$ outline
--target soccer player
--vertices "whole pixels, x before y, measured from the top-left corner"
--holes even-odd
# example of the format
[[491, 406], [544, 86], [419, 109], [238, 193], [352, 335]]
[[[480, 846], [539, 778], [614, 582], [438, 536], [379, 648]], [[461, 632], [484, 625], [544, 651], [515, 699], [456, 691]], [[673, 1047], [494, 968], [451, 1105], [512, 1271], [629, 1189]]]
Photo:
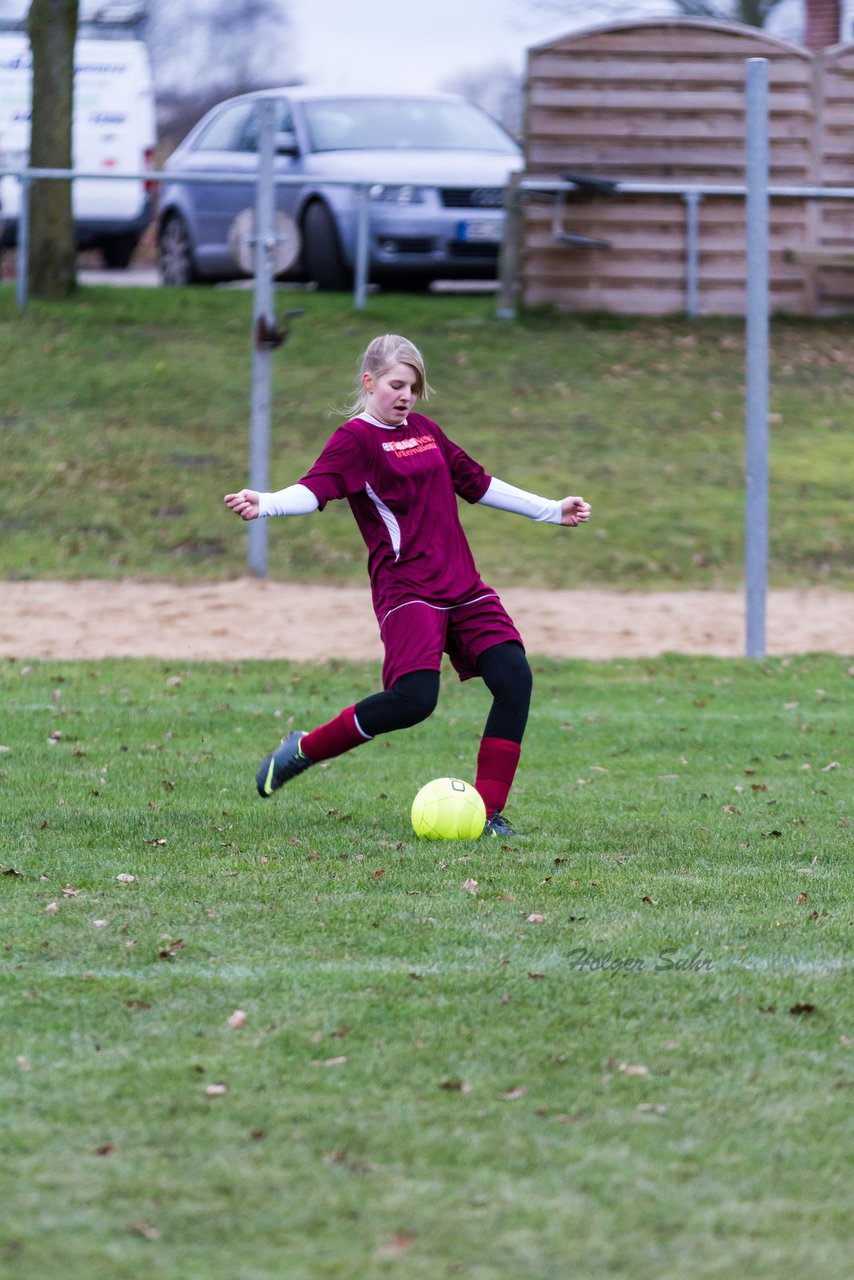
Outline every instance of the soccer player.
[[529, 709], [532, 680], [521, 637], [495, 591], [481, 581], [458, 516], [457, 498], [572, 528], [590, 519], [590, 505], [577, 495], [550, 501], [514, 487], [490, 475], [425, 416], [413, 410], [417, 400], [427, 400], [430, 391], [423, 357], [411, 342], [397, 334], [375, 337], [362, 357], [357, 396], [349, 419], [334, 432], [313, 466], [300, 481], [274, 494], [245, 489], [225, 496], [226, 505], [246, 522], [259, 517], [308, 515], [335, 499], [347, 499], [366, 545], [373, 604], [384, 646], [383, 689], [341, 711], [334, 719], [307, 732], [293, 731], [263, 760], [256, 777], [259, 794], [264, 798], [312, 765], [333, 758], [384, 733], [412, 726], [426, 719], [437, 705], [442, 654], [446, 651], [461, 680], [479, 676], [494, 697], [477, 756], [475, 787], [484, 800], [487, 816], [485, 835], [517, 835], [503, 812], [514, 779]]

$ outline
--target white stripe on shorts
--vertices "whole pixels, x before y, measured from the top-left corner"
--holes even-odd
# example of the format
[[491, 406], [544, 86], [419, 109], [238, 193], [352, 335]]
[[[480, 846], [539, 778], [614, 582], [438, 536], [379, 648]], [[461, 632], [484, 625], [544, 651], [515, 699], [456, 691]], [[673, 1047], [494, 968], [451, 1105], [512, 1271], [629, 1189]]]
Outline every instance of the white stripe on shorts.
[[387, 611], [379, 624], [379, 629], [381, 630], [387, 618], [401, 609], [414, 604], [421, 604], [438, 611], [448, 612], [454, 609], [468, 606], [490, 598], [498, 599], [498, 593], [494, 592], [489, 592], [482, 596], [450, 606], [438, 606], [426, 601], [418, 599], [408, 601]]

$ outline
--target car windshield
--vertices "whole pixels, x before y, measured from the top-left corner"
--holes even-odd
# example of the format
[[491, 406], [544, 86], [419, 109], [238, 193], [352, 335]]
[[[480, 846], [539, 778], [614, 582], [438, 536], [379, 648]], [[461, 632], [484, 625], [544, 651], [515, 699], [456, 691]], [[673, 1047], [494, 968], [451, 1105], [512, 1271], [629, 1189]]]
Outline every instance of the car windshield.
[[384, 98], [342, 98], [314, 99], [304, 102], [303, 107], [312, 150], [316, 152], [358, 150], [385, 150], [394, 149], [480, 151], [517, 155], [515, 144], [496, 122], [475, 106], [464, 102], [388, 97]]

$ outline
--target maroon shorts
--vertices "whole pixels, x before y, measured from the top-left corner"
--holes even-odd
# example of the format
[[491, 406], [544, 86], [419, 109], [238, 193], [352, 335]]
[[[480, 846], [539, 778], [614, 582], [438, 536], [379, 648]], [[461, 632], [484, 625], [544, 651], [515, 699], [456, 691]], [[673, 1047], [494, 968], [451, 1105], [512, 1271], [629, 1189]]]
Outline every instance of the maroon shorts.
[[390, 610], [380, 625], [380, 633], [384, 644], [383, 685], [387, 690], [402, 676], [416, 670], [440, 670], [443, 652], [448, 654], [462, 681], [477, 675], [477, 660], [486, 649], [507, 641], [522, 643], [520, 635], [496, 594], [490, 593], [466, 603], [448, 608], [439, 608], [417, 600]]

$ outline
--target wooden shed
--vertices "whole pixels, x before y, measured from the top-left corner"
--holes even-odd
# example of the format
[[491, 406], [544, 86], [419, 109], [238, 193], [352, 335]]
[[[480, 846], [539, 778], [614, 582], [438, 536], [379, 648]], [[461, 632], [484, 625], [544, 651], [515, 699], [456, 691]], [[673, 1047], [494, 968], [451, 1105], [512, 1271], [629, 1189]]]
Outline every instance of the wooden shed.
[[[529, 51], [525, 137], [526, 182], [554, 181], [570, 174], [628, 183], [743, 187], [745, 180], [745, 63], [752, 56], [769, 60], [769, 179], [772, 187], [832, 186], [854, 188], [854, 43], [816, 53], [746, 26], [704, 20], [664, 19], [603, 26], [545, 44]], [[576, 192], [556, 209], [553, 196], [527, 194], [521, 224], [519, 295], [525, 305], [553, 304], [562, 310], [602, 309], [631, 314], [663, 314], [684, 310], [687, 251], [686, 201], [682, 194], [628, 194], [619, 192], [607, 197]], [[772, 310], [821, 315], [854, 311], [854, 201], [774, 197], [770, 203], [770, 295]], [[699, 196], [696, 310], [702, 314], [742, 314], [745, 300], [745, 203], [742, 195]], [[567, 243], [554, 234], [557, 225], [565, 235], [608, 241], [608, 249]]]

